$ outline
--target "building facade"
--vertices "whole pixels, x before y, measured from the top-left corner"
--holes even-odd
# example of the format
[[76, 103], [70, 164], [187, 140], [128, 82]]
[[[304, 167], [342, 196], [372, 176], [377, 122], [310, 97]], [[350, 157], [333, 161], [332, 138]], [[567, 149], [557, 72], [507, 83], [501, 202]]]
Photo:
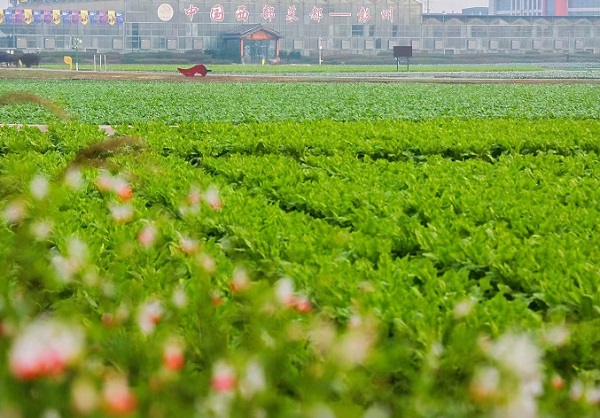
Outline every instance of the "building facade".
[[[85, 0], [71, 1], [49, 0], [17, 0], [17, 5], [0, 11], [0, 49], [20, 49], [27, 52], [44, 51], [70, 51], [74, 48], [83, 51], [105, 53], [210, 51], [231, 51], [233, 57], [243, 62], [259, 62], [276, 59], [281, 51], [295, 51], [305, 56], [357, 54], [369, 55], [390, 54], [395, 45], [411, 45], [415, 54], [572, 53], [600, 54], [600, 16], [543, 16], [533, 13], [525, 15], [511, 14], [502, 15], [422, 14], [422, 4], [414, 0], [136, 0]], [[531, 11], [557, 0], [507, 0], [526, 4]], [[587, 0], [570, 0], [567, 11], [587, 6]]]
[[[409, 45], [421, 35], [421, 4], [414, 0], [381, 0], [377, 1], [315, 0], [304, 1], [292, 0], [199, 0], [195, 1], [159, 0], [83, 1], [36, 1], [28, 0], [4, 11], [0, 19], [0, 47], [12, 47], [31, 50], [42, 49], [69, 49], [74, 43], [74, 39], [83, 39], [81, 47], [87, 50], [128, 52], [155, 51], [219, 50], [222, 46], [224, 36], [246, 25], [259, 25], [281, 34], [280, 49], [288, 51], [298, 51], [304, 55], [311, 55], [320, 49], [352, 54], [361, 53], [368, 54], [390, 49], [395, 45]], [[275, 52], [270, 50], [268, 59]]]
[[595, 16], [600, 15], [600, 0], [490, 0], [490, 14], [499, 15], [540, 16]]
[[583, 53], [594, 54], [600, 53], [600, 16], [582, 17], [575, 16], [559, 17], [527, 16], [476, 16], [431, 14], [423, 16], [423, 34], [419, 52], [453, 54], [497, 53], [506, 54], [519, 54], [528, 53], [551, 54]]

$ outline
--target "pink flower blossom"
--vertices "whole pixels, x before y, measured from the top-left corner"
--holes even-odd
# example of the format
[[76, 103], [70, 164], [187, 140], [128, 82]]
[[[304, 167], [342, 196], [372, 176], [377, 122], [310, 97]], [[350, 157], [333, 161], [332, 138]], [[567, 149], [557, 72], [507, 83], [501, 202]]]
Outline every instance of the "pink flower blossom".
[[312, 304], [308, 298], [304, 296], [301, 296], [296, 299], [294, 306], [294, 309], [297, 311], [301, 313], [309, 313], [312, 309]]
[[214, 365], [212, 377], [211, 382], [211, 387], [215, 392], [224, 393], [230, 392], [234, 390], [236, 386], [237, 382], [236, 375], [234, 369], [230, 365], [223, 361], [219, 361]]
[[137, 239], [140, 244], [141, 245], [146, 248], [149, 248], [155, 243], [157, 235], [157, 228], [153, 225], [150, 224], [145, 226], [137, 235]]
[[16, 336], [9, 354], [9, 365], [12, 375], [21, 380], [31, 380], [46, 377], [60, 376], [65, 370], [79, 359], [82, 353], [84, 345], [84, 336], [78, 327], [52, 319], [38, 319], [28, 325]]
[[196, 206], [200, 204], [202, 197], [199, 190], [197, 188], [193, 187], [188, 194], [186, 198], [187, 204], [191, 206]]
[[186, 254], [189, 255], [193, 254], [198, 251], [199, 245], [198, 241], [188, 237], [181, 237], [179, 241], [179, 245], [181, 250]]
[[222, 209], [222, 201], [219, 195], [218, 189], [212, 185], [206, 190], [204, 194], [203, 199], [212, 210], [218, 211]]
[[223, 294], [219, 291], [213, 291], [211, 294], [211, 303], [213, 307], [217, 307], [223, 304]]
[[113, 177], [109, 172], [105, 171], [101, 171], [97, 178], [96, 177], [95, 183], [96, 187], [102, 192], [107, 192], [111, 190], [113, 185]]
[[128, 415], [135, 411], [137, 404], [137, 398], [129, 386], [125, 377], [121, 376], [112, 376], [107, 379], [102, 390], [102, 398], [107, 411], [112, 414], [119, 415]]
[[113, 182], [112, 189], [117, 196], [121, 201], [126, 201], [130, 200], [133, 196], [133, 190], [126, 180], [120, 177], [114, 177]]
[[496, 401], [503, 396], [500, 392], [501, 378], [499, 370], [496, 367], [486, 366], [477, 369], [469, 388], [470, 395], [475, 402], [487, 402]]
[[164, 368], [170, 371], [178, 371], [182, 369], [185, 364], [185, 357], [184, 350], [181, 343], [177, 341], [168, 341], [163, 348], [163, 358], [162, 360]]
[[312, 309], [312, 305], [309, 299], [303, 295], [299, 295], [295, 293], [293, 279], [286, 277], [275, 283], [275, 295], [278, 302], [282, 305], [288, 308], [293, 309], [301, 313], [309, 313]]
[[230, 290], [234, 293], [238, 293], [243, 291], [247, 289], [250, 285], [250, 280], [245, 269], [241, 267], [236, 267], [233, 272], [232, 276], [232, 280], [230, 282], [229, 286]]
[[216, 263], [214, 259], [214, 258], [207, 254], [199, 254], [196, 260], [200, 267], [208, 274], [214, 274], [216, 271]]
[[555, 390], [559, 391], [565, 388], [565, 381], [560, 375], [556, 374], [552, 376], [551, 381], [551, 387]]

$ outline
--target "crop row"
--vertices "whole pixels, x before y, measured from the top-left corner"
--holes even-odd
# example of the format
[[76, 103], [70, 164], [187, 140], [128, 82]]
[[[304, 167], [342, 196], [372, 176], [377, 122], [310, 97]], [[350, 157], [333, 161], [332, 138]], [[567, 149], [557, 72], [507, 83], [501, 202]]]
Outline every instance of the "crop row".
[[[416, 120], [443, 118], [479, 119], [512, 117], [521, 119], [556, 118], [593, 119], [600, 113], [600, 105], [596, 99], [598, 86], [592, 85], [428, 85], [418, 84], [252, 83], [188, 83], [73, 81], [0, 80], [0, 94], [21, 91], [38, 94], [63, 106], [73, 119], [81, 123], [100, 124], [129, 124], [160, 121], [169, 124], [179, 124], [189, 122], [272, 122], [286, 120], [300, 121], [313, 120], [354, 121], [401, 119]], [[20, 104], [12, 106], [0, 106], [0, 120], [4, 123], [43, 123], [57, 119], [54, 115], [34, 104]]]

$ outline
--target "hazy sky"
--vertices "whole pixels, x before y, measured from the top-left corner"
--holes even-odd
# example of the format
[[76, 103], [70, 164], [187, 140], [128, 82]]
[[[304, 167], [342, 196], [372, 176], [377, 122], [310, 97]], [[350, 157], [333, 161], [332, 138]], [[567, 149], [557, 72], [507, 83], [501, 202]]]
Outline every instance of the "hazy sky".
[[[463, 8], [483, 6], [483, 7], [487, 7], [489, 4], [488, 0], [429, 0], [430, 11], [433, 13], [450, 12], [454, 11], [459, 13]], [[426, 4], [427, 0], [418, 0], [425, 4]]]

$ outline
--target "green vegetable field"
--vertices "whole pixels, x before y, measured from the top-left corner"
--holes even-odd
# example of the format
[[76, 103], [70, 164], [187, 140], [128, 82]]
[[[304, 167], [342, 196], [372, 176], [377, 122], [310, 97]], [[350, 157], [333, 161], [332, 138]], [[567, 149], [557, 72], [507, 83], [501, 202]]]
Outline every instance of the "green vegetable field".
[[[28, 91], [64, 109], [67, 119], [42, 103], [6, 99], [0, 107], [0, 123], [48, 124], [48, 133], [34, 127], [0, 128], [0, 417], [111, 416], [156, 417], [596, 417], [600, 412], [600, 228], [600, 105], [597, 85], [517, 85], [194, 83], [0, 80], [0, 97]], [[96, 125], [111, 124], [118, 133], [107, 138]]]

